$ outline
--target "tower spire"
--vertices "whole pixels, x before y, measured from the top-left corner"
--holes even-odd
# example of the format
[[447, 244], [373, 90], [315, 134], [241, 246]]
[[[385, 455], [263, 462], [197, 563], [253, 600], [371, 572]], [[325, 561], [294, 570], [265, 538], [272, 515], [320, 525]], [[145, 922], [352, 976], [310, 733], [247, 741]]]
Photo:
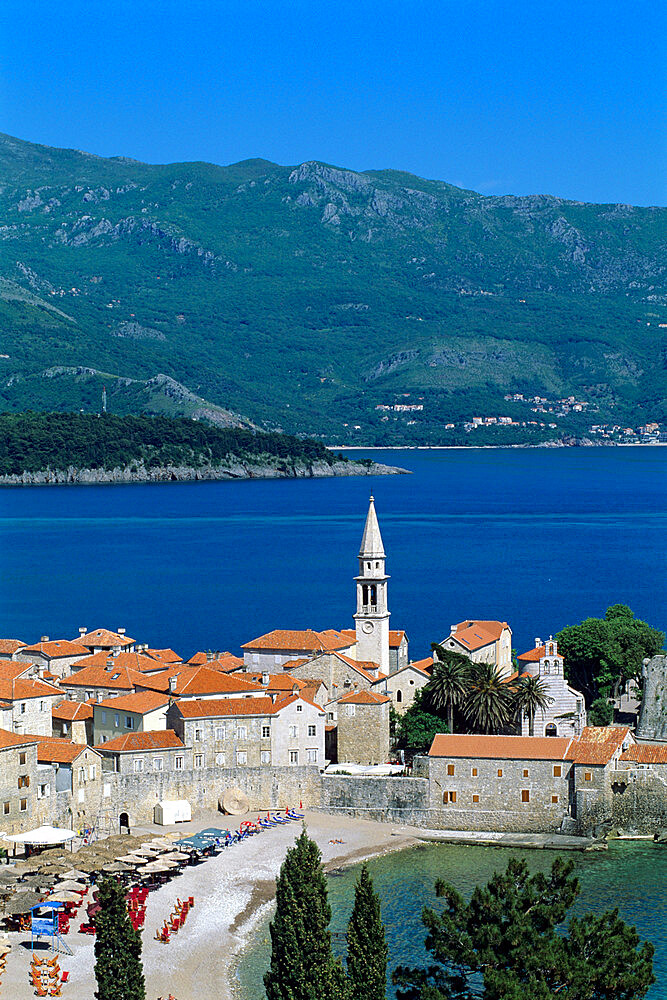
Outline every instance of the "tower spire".
[[374, 503], [374, 498], [371, 494], [370, 498], [369, 507], [361, 543], [359, 558], [385, 558], [385, 553]]
[[390, 614], [387, 607], [387, 577], [385, 571], [385, 553], [374, 503], [374, 497], [371, 496], [359, 553], [359, 575], [355, 578], [357, 595], [357, 609], [354, 616], [356, 627], [356, 659], [375, 662], [383, 673], [389, 673], [389, 622]]

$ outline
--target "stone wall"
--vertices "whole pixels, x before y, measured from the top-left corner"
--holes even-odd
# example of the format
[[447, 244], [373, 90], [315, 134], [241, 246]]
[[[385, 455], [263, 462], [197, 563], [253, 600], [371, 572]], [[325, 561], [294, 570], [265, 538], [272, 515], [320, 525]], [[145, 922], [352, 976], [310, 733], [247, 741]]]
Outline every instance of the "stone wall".
[[322, 775], [320, 811], [361, 817], [360, 818], [428, 827], [432, 825], [429, 804], [429, 781], [422, 778], [332, 775]]
[[28, 830], [36, 826], [37, 802], [35, 775], [37, 768], [37, 746], [34, 744], [17, 747], [3, 748], [0, 754], [0, 822], [2, 831], [10, 834]]
[[636, 733], [638, 740], [667, 740], [667, 655], [659, 654], [643, 664], [642, 675], [644, 679], [644, 687], [638, 727]]
[[611, 820], [614, 828], [622, 829], [625, 833], [650, 834], [667, 827], [667, 765], [655, 765], [651, 768], [625, 769], [611, 772], [610, 776], [612, 793], [611, 798]]
[[339, 703], [337, 713], [337, 745], [338, 761], [342, 763], [351, 762], [365, 765], [385, 764], [389, 758], [389, 701], [378, 704], [348, 703]]

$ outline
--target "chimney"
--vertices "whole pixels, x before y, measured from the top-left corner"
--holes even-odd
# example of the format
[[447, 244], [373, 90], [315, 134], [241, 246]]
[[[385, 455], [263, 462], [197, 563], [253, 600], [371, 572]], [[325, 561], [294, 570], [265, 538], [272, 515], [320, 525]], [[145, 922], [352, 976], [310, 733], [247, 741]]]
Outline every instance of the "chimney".
[[215, 655], [214, 651], [209, 649], [208, 651], [207, 649], [206, 656], [207, 662], [211, 662], [215, 659]]
[[111, 651], [111, 655], [115, 657], [119, 655], [121, 650], [120, 651], [120, 646], [116, 645], [117, 646], [113, 646]]
[[114, 664], [112, 655], [107, 658], [105, 670], [109, 672], [114, 669]]
[[537, 637], [535, 639], [535, 647], [537, 648], [541, 646], [542, 644], [541, 638]]
[[169, 693], [172, 694], [175, 692], [177, 681], [177, 675], [169, 676]]
[[454, 624], [450, 626], [450, 634], [452, 634], [456, 632], [457, 628], [456, 624]]
[[87, 627], [79, 627], [78, 632], [79, 630], [80, 637], [83, 637], [87, 632]]
[[40, 638], [40, 642], [43, 643], [45, 643], [49, 641], [49, 636], [47, 635], [42, 635]]
[[262, 672], [261, 681], [262, 685], [264, 686], [268, 686], [269, 682], [269, 674], [266, 670]]
[[123, 627], [118, 627], [117, 630], [117, 634], [123, 636], [125, 635], [126, 631], [127, 630]]

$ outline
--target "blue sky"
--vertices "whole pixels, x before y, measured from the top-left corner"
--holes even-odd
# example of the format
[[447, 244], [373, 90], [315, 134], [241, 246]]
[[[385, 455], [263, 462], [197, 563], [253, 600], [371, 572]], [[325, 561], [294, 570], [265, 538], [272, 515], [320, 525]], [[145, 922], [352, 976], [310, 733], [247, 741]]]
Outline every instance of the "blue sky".
[[282, 0], [131, 0], [2, 0], [0, 7], [0, 130], [32, 141], [155, 162], [201, 159], [225, 164], [257, 155], [288, 165], [314, 158], [360, 170], [393, 167], [491, 194], [549, 193], [580, 200], [665, 205], [667, 148], [665, 137], [665, 6], [652, 0], [505, 1], [357, 0]]

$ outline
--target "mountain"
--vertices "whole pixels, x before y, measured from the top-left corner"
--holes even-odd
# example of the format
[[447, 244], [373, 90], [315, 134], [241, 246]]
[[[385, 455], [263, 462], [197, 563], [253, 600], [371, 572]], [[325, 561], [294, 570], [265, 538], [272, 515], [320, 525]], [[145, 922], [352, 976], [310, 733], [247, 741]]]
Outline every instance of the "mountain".
[[571, 202], [550, 196], [490, 197], [392, 170], [357, 173], [314, 161], [288, 168], [259, 159], [222, 167], [204, 163], [154, 165], [41, 146], [0, 135], [0, 409], [100, 409], [102, 383], [114, 412], [227, 413], [232, 424], [315, 434], [335, 443], [393, 444], [444, 441], [475, 414], [508, 415], [525, 424], [533, 409], [527, 402], [503, 399], [508, 393], [553, 400], [574, 396], [583, 410], [559, 416], [555, 432], [535, 422], [519, 434], [546, 437], [578, 432], [591, 422], [641, 423], [664, 418], [667, 393], [666, 209]]

